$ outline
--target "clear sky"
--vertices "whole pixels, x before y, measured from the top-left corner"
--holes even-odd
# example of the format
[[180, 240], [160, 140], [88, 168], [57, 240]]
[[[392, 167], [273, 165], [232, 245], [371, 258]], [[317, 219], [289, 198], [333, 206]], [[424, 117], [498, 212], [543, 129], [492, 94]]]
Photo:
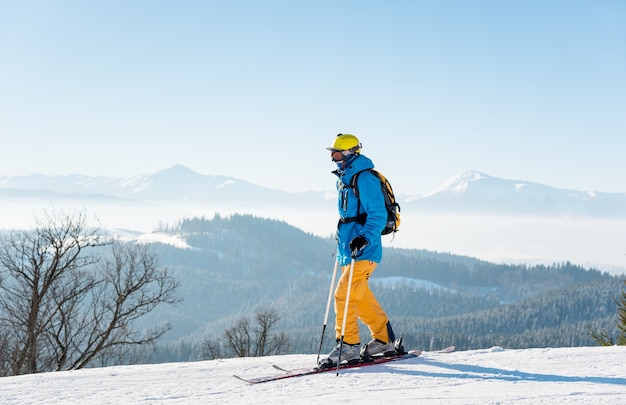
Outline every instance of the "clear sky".
[[158, 171], [179, 163], [203, 174], [232, 176], [264, 186], [292, 191], [333, 189], [332, 164], [325, 148], [339, 132], [354, 133], [362, 139], [363, 151], [392, 182], [397, 194], [425, 194], [459, 172], [472, 168], [497, 177], [533, 181], [561, 188], [626, 193], [626, 0], [450, 1], [446, 0], [368, 1], [364, 0], [164, 1], [0, 0], [0, 175], [49, 174], [79, 174], [124, 177]]

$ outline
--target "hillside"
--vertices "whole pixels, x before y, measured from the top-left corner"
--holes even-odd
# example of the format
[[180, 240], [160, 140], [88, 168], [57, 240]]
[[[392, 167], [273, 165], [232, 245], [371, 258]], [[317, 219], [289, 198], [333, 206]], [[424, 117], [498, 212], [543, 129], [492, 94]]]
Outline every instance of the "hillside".
[[295, 355], [254, 358], [243, 358], [155, 365], [121, 366], [0, 378], [0, 397], [5, 405], [50, 405], [86, 403], [99, 404], [197, 404], [220, 403], [257, 404], [378, 404], [382, 403], [405, 404], [518, 404], [617, 404], [626, 402], [626, 347], [609, 347], [596, 347], [507, 350], [495, 347], [484, 350], [462, 351], [446, 354], [428, 352], [415, 359], [360, 369], [344, 370], [339, 376], [329, 373], [256, 385], [248, 385], [232, 377], [236, 374], [248, 377], [279, 373], [270, 366], [275, 363], [288, 368], [304, 367], [315, 362], [315, 355]]
[[[320, 333], [334, 260], [335, 240], [309, 234], [284, 222], [245, 215], [234, 215], [229, 217], [199, 218], [185, 219], [176, 224], [162, 226], [160, 230], [151, 234], [121, 232], [113, 236], [131, 243], [145, 243], [179, 284], [176, 295], [182, 301], [176, 306], [160, 306], [136, 321], [136, 330], [149, 330], [157, 325], [172, 324], [172, 328], [159, 340], [154, 355], [151, 346], [135, 346], [137, 351], [126, 358], [104, 357], [99, 365], [125, 364], [129, 362], [160, 363], [236, 356], [224, 335], [225, 331], [242, 322], [254, 325], [258, 311], [270, 311], [278, 316], [271, 332], [281, 333], [281, 345], [265, 354], [317, 353], [320, 340]], [[566, 262], [548, 266], [508, 265], [491, 263], [469, 257], [420, 250], [386, 249], [384, 260], [371, 279], [372, 288], [388, 314], [397, 335], [403, 337], [407, 346], [425, 349], [454, 345], [460, 350], [479, 349], [495, 346], [514, 348], [581, 346], [594, 345], [588, 329], [615, 334], [616, 307], [612, 299], [620, 294], [622, 280], [595, 269], [588, 269]], [[333, 341], [329, 331], [322, 352], [330, 351]], [[361, 342], [370, 340], [363, 328]]]
[[[373, 275], [371, 286], [385, 307], [398, 332], [412, 345], [428, 348], [433, 341], [440, 345], [456, 344], [459, 349], [475, 349], [499, 345], [520, 348], [554, 345], [580, 346], [593, 344], [587, 327], [612, 330], [614, 326], [615, 307], [610, 300], [620, 292], [621, 280], [594, 269], [586, 269], [565, 262], [550, 266], [500, 265], [462, 256], [415, 250], [387, 249], [383, 262]], [[181, 282], [180, 295], [184, 300], [177, 308], [157, 312], [145, 320], [146, 324], [166, 319], [174, 322], [174, 329], [165, 336], [158, 353], [152, 361], [195, 360], [199, 358], [200, 345], [205, 339], [218, 339], [225, 330], [243, 317], [252, 317], [257, 309], [274, 308], [280, 315], [279, 329], [290, 337], [289, 353], [311, 353], [317, 350], [333, 264], [334, 240], [308, 234], [283, 222], [243, 215], [228, 217], [189, 219], [161, 230], [160, 237], [169, 244], [155, 243], [164, 265], [171, 269]]]

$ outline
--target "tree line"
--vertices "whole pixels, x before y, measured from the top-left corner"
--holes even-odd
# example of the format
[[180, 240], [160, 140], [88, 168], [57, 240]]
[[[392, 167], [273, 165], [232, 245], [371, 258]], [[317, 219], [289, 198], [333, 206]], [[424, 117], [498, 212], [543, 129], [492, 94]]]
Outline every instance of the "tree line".
[[[623, 311], [616, 307], [614, 298], [620, 294], [621, 281], [617, 277], [567, 287], [512, 304], [498, 304], [490, 307], [448, 316], [402, 315], [398, 312], [389, 311], [390, 319], [397, 335], [403, 337], [405, 347], [426, 350], [437, 350], [453, 344], [460, 350], [471, 350], [499, 346], [513, 349], [547, 347], [570, 347], [596, 345], [592, 330], [603, 330], [616, 344], [624, 335], [616, 325], [616, 317], [623, 316]], [[323, 312], [322, 305], [312, 297], [307, 298], [301, 297], [303, 302], [295, 304], [296, 308], [286, 306], [280, 301], [275, 301], [273, 310], [280, 315], [281, 321], [273, 326], [274, 330], [287, 337], [286, 353], [316, 353], [318, 349]], [[163, 347], [160, 354], [164, 356], [182, 356], [177, 360], [196, 360], [202, 358], [215, 358], [216, 351], [207, 352], [205, 346], [200, 347], [206, 341], [199, 337], [195, 342], [188, 340], [169, 344]], [[422, 298], [438, 296], [438, 302], [454, 302], [461, 307], [467, 295], [454, 292], [440, 292], [433, 294], [427, 291], [421, 291]], [[229, 329], [228, 324], [237, 326], [241, 320], [232, 317], [227, 324], [209, 328], [213, 332], [226, 333]], [[289, 318], [302, 313], [296, 309], [301, 306], [312, 308], [311, 315], [295, 321]], [[225, 357], [239, 356], [240, 350], [221, 350], [218, 355]], [[330, 350], [334, 344], [332, 337], [327, 337], [324, 351]], [[367, 330], [362, 330], [361, 341], [368, 341]], [[411, 295], [407, 292], [399, 292], [397, 287], [394, 292], [406, 298]], [[380, 294], [380, 288], [377, 293], [383, 301], [387, 296]], [[405, 305], [414, 305], [413, 301], [407, 301]]]

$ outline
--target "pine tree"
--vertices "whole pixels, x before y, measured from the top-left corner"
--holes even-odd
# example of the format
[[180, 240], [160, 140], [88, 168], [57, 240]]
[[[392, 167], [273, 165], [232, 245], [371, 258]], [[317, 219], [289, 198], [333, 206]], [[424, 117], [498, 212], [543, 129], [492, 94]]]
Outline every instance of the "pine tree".
[[[618, 308], [617, 313], [618, 317], [616, 324], [620, 332], [615, 341], [606, 330], [600, 333], [590, 330], [591, 337], [596, 340], [599, 345], [606, 346], [611, 346], [617, 344], [617, 345], [626, 346], [626, 290], [622, 290], [620, 299], [614, 298], [614, 301]], [[626, 280], [624, 280], [624, 284], [626, 287]]]
[[[615, 299], [615, 301], [618, 306], [618, 321], [616, 321], [618, 328], [621, 332], [617, 339], [617, 345], [626, 345], [626, 290], [622, 290], [621, 296], [619, 300]], [[626, 280], [624, 280], [624, 284], [626, 287]]]

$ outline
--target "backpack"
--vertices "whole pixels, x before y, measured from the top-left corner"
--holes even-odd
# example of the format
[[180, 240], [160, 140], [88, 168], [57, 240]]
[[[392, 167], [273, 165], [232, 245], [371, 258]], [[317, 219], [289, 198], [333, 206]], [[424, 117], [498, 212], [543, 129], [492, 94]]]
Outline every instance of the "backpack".
[[[372, 173], [378, 177], [381, 183], [381, 188], [384, 198], [386, 211], [388, 216], [385, 228], [382, 230], [381, 235], [385, 235], [399, 231], [400, 221], [400, 206], [396, 199], [391, 185], [384, 175], [373, 169], [367, 169]], [[359, 193], [357, 185], [358, 178], [361, 172], [354, 174], [351, 180], [350, 185], [359, 201], [359, 205], [357, 212], [360, 210], [360, 202]], [[363, 213], [355, 217], [341, 219], [340, 223], [344, 223], [356, 221], [357, 223], [364, 224], [366, 220], [367, 214]]]

